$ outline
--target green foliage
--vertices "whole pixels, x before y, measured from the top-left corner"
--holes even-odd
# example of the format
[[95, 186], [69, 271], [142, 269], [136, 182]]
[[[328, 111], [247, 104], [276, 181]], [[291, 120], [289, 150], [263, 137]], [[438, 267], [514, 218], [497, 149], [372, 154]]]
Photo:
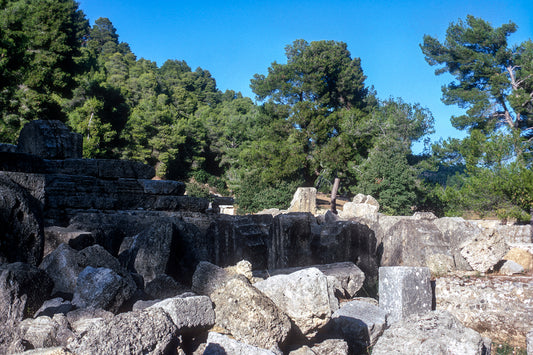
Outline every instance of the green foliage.
[[208, 198], [210, 197], [210, 193], [208, 187], [200, 183], [193, 180], [193, 181], [186, 183], [186, 193], [188, 196], [195, 197]]
[[238, 209], [238, 213], [252, 213], [271, 208], [287, 209], [297, 188], [300, 186], [302, 181], [283, 181], [276, 183], [264, 184], [257, 175], [252, 174], [246, 179], [244, 179], [239, 187], [235, 192]]

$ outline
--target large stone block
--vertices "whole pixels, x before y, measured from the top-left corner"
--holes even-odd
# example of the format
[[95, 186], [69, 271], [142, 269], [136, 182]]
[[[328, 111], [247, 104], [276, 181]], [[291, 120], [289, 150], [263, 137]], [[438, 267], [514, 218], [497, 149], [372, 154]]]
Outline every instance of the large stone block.
[[211, 300], [206, 296], [193, 296], [185, 294], [185, 295], [169, 298], [156, 303], [148, 308], [161, 308], [168, 314], [181, 333], [189, 333], [202, 331], [211, 328], [215, 323], [215, 314]]
[[316, 195], [317, 191], [316, 188], [304, 187], [299, 187], [295, 193], [291, 202], [288, 212], [303, 212], [316, 213]]
[[68, 127], [61, 122], [56, 120], [36, 120], [28, 123], [23, 127], [19, 135], [17, 148], [19, 152], [31, 154], [47, 159], [55, 159], [78, 158], [82, 158], [82, 145], [83, 139], [80, 134], [71, 132]]
[[379, 306], [389, 314], [388, 319], [389, 324], [394, 323], [414, 314], [421, 314], [431, 311], [432, 307], [432, 291], [430, 281], [431, 276], [429, 268], [425, 267], [379, 267]]

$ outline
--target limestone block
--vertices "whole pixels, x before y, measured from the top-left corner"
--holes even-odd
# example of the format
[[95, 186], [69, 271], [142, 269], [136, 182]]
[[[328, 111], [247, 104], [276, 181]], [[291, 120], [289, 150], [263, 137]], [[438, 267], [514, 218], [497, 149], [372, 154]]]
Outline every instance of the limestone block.
[[55, 250], [60, 244], [64, 243], [76, 250], [80, 250], [89, 246], [95, 244], [95, 239], [91, 232], [78, 230], [74, 228], [70, 228], [54, 226], [44, 228], [45, 237], [44, 250], [43, 256], [46, 256]]
[[461, 248], [461, 254], [468, 262], [473, 269], [480, 272], [487, 272], [497, 264], [507, 253], [510, 249], [506, 242], [503, 234], [497, 232], [496, 230], [491, 229], [489, 230], [485, 230], [480, 234], [463, 244]]
[[57, 159], [78, 158], [82, 158], [82, 145], [83, 139], [80, 134], [71, 132], [70, 129], [61, 122], [57, 120], [36, 120], [28, 123], [21, 130], [18, 140], [17, 149], [19, 152], [36, 155], [46, 159]]
[[168, 314], [181, 333], [192, 332], [196, 332], [209, 329], [215, 324], [215, 314], [211, 300], [206, 296], [195, 296], [186, 295], [165, 299], [147, 308], [161, 308]]
[[291, 202], [288, 212], [309, 212], [314, 214], [316, 211], [316, 195], [317, 191], [316, 188], [299, 187], [295, 193]]
[[519, 264], [511, 260], [506, 260], [500, 268], [500, 273], [507, 275], [519, 274], [524, 272], [524, 268]]
[[203, 354], [224, 355], [222, 354], [249, 355], [276, 355], [273, 351], [250, 345], [236, 340], [229, 337], [225, 335], [213, 332], [209, 332], [206, 347]]
[[391, 324], [399, 321], [413, 314], [421, 314], [431, 311], [432, 301], [432, 293], [430, 281], [431, 276], [429, 268], [425, 267], [379, 267], [379, 307], [388, 313], [388, 323]]
[[531, 330], [531, 331], [527, 333], [527, 340], [526, 338], [527, 346], [527, 354], [529, 355], [533, 355], [533, 330]]
[[41, 307], [35, 312], [34, 317], [35, 318], [42, 316], [52, 317], [56, 314], [65, 314], [72, 310], [74, 307], [70, 301], [66, 301], [59, 297], [53, 299], [45, 301]]
[[153, 299], [164, 299], [176, 296], [180, 294], [191, 290], [185, 286], [178, 283], [171, 277], [165, 274], [158, 274], [156, 278], [149, 282], [145, 284], [144, 292]]
[[59, 247], [45, 257], [39, 268], [45, 271], [52, 278], [54, 285], [52, 293], [54, 294], [60, 292], [73, 294], [75, 290], [77, 279], [79, 274], [83, 269], [77, 262], [77, 251], [66, 244], [59, 244]]
[[513, 244], [511, 250], [502, 258], [505, 260], [510, 260], [515, 262], [521, 265], [526, 271], [533, 270], [533, 254], [528, 250], [533, 250], [533, 244], [529, 244], [529, 248], [522, 246], [514, 246]]

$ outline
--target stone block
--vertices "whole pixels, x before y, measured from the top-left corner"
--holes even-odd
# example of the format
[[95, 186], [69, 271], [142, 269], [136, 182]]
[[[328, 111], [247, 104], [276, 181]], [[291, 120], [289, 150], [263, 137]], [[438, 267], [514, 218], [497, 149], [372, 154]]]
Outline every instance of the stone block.
[[430, 281], [431, 276], [429, 268], [425, 267], [379, 267], [379, 306], [389, 314], [388, 319], [389, 324], [394, 323], [414, 314], [421, 314], [431, 311], [432, 307], [432, 291]]
[[209, 329], [215, 324], [215, 314], [211, 300], [206, 296], [191, 296], [186, 294], [186, 295], [169, 298], [159, 302], [147, 308], [161, 308], [168, 314], [181, 333], [192, 332], [196, 332]]
[[82, 145], [83, 139], [80, 134], [71, 132], [70, 129], [61, 122], [56, 120], [36, 120], [28, 123], [22, 128], [18, 139], [17, 150], [22, 153], [32, 154], [47, 159], [57, 159], [78, 158], [82, 158]]
[[205, 349], [202, 354], [218, 355], [233, 354], [262, 355], [272, 355], [277, 354], [270, 350], [265, 349], [247, 344], [236, 340], [229, 337], [225, 335], [213, 332], [209, 332]]
[[309, 212], [314, 214], [316, 211], [316, 195], [317, 191], [316, 188], [299, 187], [295, 193], [291, 202], [291, 204], [288, 210], [290, 212]]

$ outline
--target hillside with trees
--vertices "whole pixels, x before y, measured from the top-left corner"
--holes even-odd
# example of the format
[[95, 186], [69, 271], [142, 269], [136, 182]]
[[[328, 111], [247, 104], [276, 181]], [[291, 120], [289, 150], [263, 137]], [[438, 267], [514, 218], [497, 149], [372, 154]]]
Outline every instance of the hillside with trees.
[[454, 126], [469, 133], [465, 139], [450, 139], [434, 144], [432, 152], [414, 155], [411, 143], [423, 140], [433, 131], [434, 119], [430, 111], [416, 103], [407, 103], [401, 98], [379, 98], [375, 90], [367, 85], [361, 60], [350, 52], [346, 43], [335, 41], [308, 42], [299, 38], [285, 47], [286, 63], [271, 63], [267, 75], [254, 74], [250, 87], [256, 96], [252, 99], [232, 90], [219, 91], [214, 78], [206, 68], [191, 68], [185, 61], [168, 60], [161, 65], [135, 55], [108, 18], [98, 18], [92, 27], [74, 0], [0, 0], [0, 143], [14, 143], [25, 122], [37, 119], [59, 119], [83, 136], [85, 158], [120, 158], [140, 161], [155, 167], [159, 178], [187, 181], [190, 194], [207, 195], [206, 184], [219, 193], [234, 195], [241, 212], [255, 212], [265, 208], [287, 207], [297, 186], [314, 186], [323, 192], [348, 196], [363, 193], [375, 196], [388, 214], [408, 214], [429, 210], [441, 215], [461, 215], [474, 212], [482, 216], [495, 215], [528, 220], [533, 203], [532, 143], [533, 139], [533, 46], [531, 39], [512, 48], [507, 42], [508, 36], [518, 30], [513, 22], [495, 28], [485, 21], [471, 16], [450, 25], [443, 42], [426, 34], [420, 47], [429, 65], [437, 66], [436, 74], [449, 73], [456, 79], [443, 88], [443, 102], [466, 109], [466, 115], [451, 118]]

